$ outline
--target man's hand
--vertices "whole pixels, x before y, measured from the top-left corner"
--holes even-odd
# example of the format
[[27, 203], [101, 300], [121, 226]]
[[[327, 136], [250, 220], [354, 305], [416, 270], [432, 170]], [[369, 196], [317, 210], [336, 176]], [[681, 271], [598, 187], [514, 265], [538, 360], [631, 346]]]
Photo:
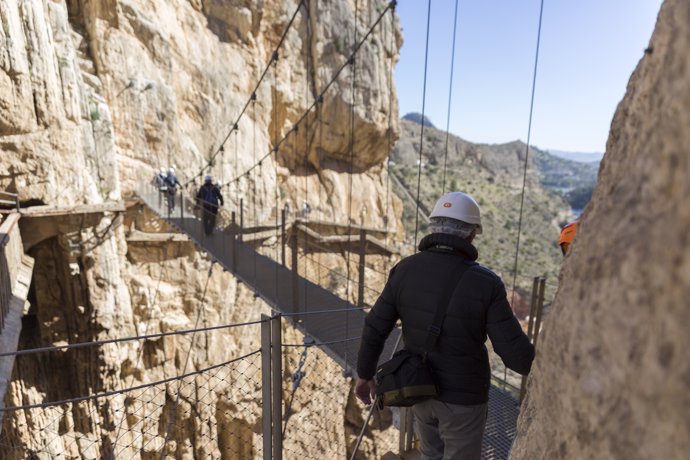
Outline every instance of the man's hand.
[[375, 400], [375, 394], [376, 386], [373, 380], [366, 380], [358, 378], [355, 387], [355, 393], [358, 399], [367, 405], [371, 404], [373, 398]]

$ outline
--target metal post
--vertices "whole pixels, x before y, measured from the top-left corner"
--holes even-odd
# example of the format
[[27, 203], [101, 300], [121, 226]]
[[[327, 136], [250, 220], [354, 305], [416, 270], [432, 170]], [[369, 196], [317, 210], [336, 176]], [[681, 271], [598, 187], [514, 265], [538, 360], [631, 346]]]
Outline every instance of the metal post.
[[406, 412], [406, 432], [405, 447], [405, 451], [409, 451], [412, 449], [413, 437], [413, 432], [414, 434], [413, 427], [414, 421], [413, 412], [410, 408]]
[[544, 298], [545, 284], [546, 280], [545, 276], [540, 278], [539, 293], [537, 303], [535, 325], [533, 335], [533, 344], [536, 350], [539, 333], [543, 308]]
[[236, 224], [236, 215], [235, 211], [232, 211], [231, 216], [231, 237], [232, 249], [232, 269], [235, 274], [237, 271], [237, 255]]
[[243, 204], [243, 199], [240, 199], [240, 220], [239, 231], [239, 235], [238, 237], [240, 242], [244, 241], [243, 240], [244, 219]]
[[399, 447], [398, 445], [399, 453], [399, 457], [402, 457], [405, 451], [407, 428], [407, 411], [410, 410], [406, 407], [400, 407], [399, 410], [400, 429], [399, 430]]
[[362, 308], [364, 303], [364, 290], [365, 268], [365, 263], [366, 247], [367, 243], [366, 238], [366, 230], [362, 228], [360, 231], [360, 239], [359, 258], [358, 301], [358, 307]]
[[263, 447], [263, 456], [264, 460], [271, 460], [272, 450], [272, 429], [271, 382], [271, 328], [270, 317], [261, 314], [261, 351], [262, 393], [262, 425]]
[[181, 228], [183, 228], [184, 212], [184, 203], [183, 192], [181, 188], [180, 195], [180, 217], [181, 221], [180, 224]]
[[284, 268], [286, 264], [286, 213], [284, 208], [281, 211], [281, 263]]
[[[292, 295], [293, 311], [298, 314], [299, 310], [299, 292], [298, 283], [299, 279], [298, 266], [298, 260], [297, 235], [293, 228], [293, 232], [291, 236], [291, 240], [292, 264], [291, 268], [292, 270]], [[296, 318], [299, 320], [299, 317]]]
[[282, 460], [282, 446], [283, 442], [282, 435], [282, 340], [281, 315], [276, 315], [271, 322], [271, 344], [272, 350], [271, 354], [272, 368], [272, 409], [273, 431], [273, 460]]
[[[533, 286], [531, 298], [529, 317], [528, 328], [527, 334], [528, 338], [532, 343], [533, 339], [533, 332], [537, 302], [540, 277], [534, 277], [533, 282]], [[527, 376], [522, 376], [521, 380], [520, 395], [520, 403], [524, 398], [526, 390], [526, 386]]]

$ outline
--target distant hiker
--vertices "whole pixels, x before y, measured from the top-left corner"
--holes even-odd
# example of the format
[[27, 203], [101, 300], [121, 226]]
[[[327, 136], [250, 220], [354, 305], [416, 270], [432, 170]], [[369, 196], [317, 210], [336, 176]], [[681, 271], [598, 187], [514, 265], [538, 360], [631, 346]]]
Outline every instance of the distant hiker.
[[569, 223], [562, 228], [560, 235], [559, 243], [564, 257], [568, 252], [570, 247], [577, 232], [578, 220]]
[[503, 281], [490, 270], [476, 263], [478, 253], [472, 242], [476, 235], [482, 233], [479, 207], [473, 198], [461, 192], [450, 192], [439, 199], [430, 215], [430, 233], [419, 242], [419, 252], [402, 260], [392, 269], [382, 293], [366, 317], [358, 357], [355, 395], [367, 405], [376, 394], [375, 373], [384, 344], [399, 318], [402, 323], [403, 342], [406, 350], [422, 356], [423, 362], [428, 363], [438, 392], [436, 396], [416, 403], [412, 406], [420, 442], [422, 459], [479, 459], [487, 413], [488, 394], [490, 385], [490, 365], [485, 341], [488, 335], [496, 352], [508, 368], [524, 375], [529, 373], [534, 356], [534, 349], [509, 306]]
[[159, 171], [155, 174], [152, 183], [159, 191], [159, 207], [163, 206], [162, 205], [163, 197], [166, 193], [167, 189], [165, 182], [167, 175], [165, 168], [161, 167]]
[[305, 200], [303, 203], [303, 214], [305, 218], [307, 218], [311, 212], [311, 207], [309, 203]]
[[205, 178], [204, 183], [200, 188], [196, 196], [196, 201], [202, 210], [202, 218], [204, 229], [206, 235], [211, 235], [215, 226], [216, 216], [220, 206], [224, 205], [224, 201], [220, 189], [217, 185], [213, 184], [213, 180], [212, 176], [208, 175]]
[[175, 174], [175, 170], [172, 166], [168, 171], [167, 175], [164, 181], [167, 193], [168, 216], [170, 215], [175, 207], [175, 198], [177, 187], [182, 185], [177, 178]]

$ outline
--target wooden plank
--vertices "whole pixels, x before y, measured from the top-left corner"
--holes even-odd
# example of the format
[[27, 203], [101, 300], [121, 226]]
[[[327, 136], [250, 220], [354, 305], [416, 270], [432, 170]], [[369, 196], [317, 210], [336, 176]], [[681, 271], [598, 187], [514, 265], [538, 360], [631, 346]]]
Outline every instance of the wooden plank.
[[125, 238], [128, 243], [153, 243], [157, 242], [161, 243], [166, 242], [192, 242], [185, 234], [179, 233], [153, 233], [137, 231], [133, 231]]
[[21, 209], [21, 215], [28, 218], [39, 217], [47, 217], [67, 215], [100, 213], [111, 212], [123, 212], [126, 210], [124, 201], [110, 202], [96, 204], [86, 204], [60, 207], [56, 206], [37, 206]]

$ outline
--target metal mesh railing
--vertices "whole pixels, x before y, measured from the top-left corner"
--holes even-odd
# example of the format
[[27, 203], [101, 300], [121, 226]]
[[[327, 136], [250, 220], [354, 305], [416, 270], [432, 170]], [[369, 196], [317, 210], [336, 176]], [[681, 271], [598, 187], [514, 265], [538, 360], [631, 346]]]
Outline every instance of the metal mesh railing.
[[[282, 349], [284, 371], [282, 384], [283, 400], [283, 458], [295, 459], [350, 458], [358, 436], [367, 417], [368, 409], [357, 402], [353, 392], [353, 379], [343, 374], [343, 369], [332, 360], [323, 350], [330, 344], [318, 344], [306, 336], [304, 344], [283, 344]], [[391, 410], [387, 408], [380, 411], [375, 411], [358, 452], [356, 458], [379, 458], [389, 452], [397, 452], [399, 433], [393, 425]], [[354, 337], [346, 340], [359, 343], [359, 337]]]
[[[261, 407], [261, 379], [259, 352], [256, 351], [225, 363], [182, 376], [142, 385], [122, 391], [106, 392], [83, 399], [31, 404], [18, 407], [8, 407], [5, 411], [5, 420], [0, 440], [0, 457], [8, 460], [32, 458], [113, 458], [117, 459], [172, 458], [258, 458], [262, 456], [262, 433], [254, 430]], [[181, 396], [176, 404], [177, 393]]]

